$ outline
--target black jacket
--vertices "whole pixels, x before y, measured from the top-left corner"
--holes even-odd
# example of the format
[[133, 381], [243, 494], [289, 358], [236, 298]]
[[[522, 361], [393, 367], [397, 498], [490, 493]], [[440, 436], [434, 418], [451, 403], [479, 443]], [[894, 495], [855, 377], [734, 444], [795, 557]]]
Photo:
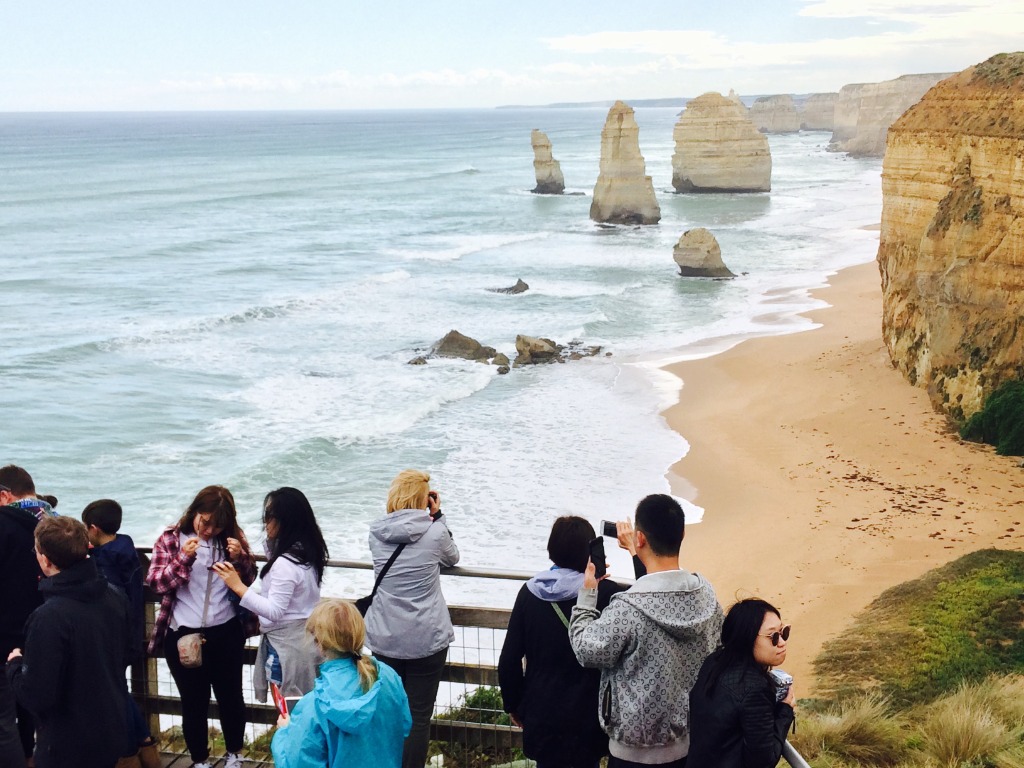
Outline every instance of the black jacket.
[[34, 530], [38, 520], [31, 511], [14, 506], [0, 506], [0, 655], [0, 663], [4, 663], [11, 649], [24, 645], [25, 623], [31, 613], [42, 604], [42, 597], [38, 590], [38, 585], [42, 575], [34, 554]]
[[130, 625], [126, 598], [99, 575], [93, 561], [86, 559], [40, 582], [45, 603], [29, 616], [23, 657], [7, 664], [6, 673], [18, 702], [37, 717], [37, 745], [34, 758], [37, 768], [111, 768], [121, 756], [131, 751], [127, 725], [127, 695], [124, 671], [128, 652]]
[[709, 677], [720, 655], [717, 651], [705, 661], [690, 695], [690, 744], [686, 768], [773, 768], [779, 761], [787, 733], [794, 720], [794, 710], [787, 704], [776, 702], [775, 687], [764, 671], [751, 661], [749, 665], [731, 667], [723, 671], [710, 694], [706, 690]]
[[[517, 597], [510, 619], [498, 666], [499, 681], [505, 710], [516, 715], [523, 724], [524, 753], [538, 762], [569, 766], [591, 766], [602, 756], [608, 754], [608, 738], [598, 722], [598, 696], [601, 670], [581, 668], [569, 643], [568, 629], [551, 606], [558, 605], [566, 619], [570, 618], [575, 598], [554, 603], [539, 599], [524, 585]], [[627, 588], [609, 580], [602, 580], [598, 588], [598, 608], [603, 609], [614, 594]]]

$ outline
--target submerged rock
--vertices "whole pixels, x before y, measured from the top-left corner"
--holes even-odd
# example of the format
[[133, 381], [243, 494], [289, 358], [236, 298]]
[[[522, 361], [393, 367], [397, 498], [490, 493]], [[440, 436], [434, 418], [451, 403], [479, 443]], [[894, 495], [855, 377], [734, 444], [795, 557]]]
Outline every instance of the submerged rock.
[[590, 218], [598, 223], [655, 225], [661, 219], [661, 212], [655, 194], [651, 177], [646, 175], [644, 159], [640, 152], [638, 135], [639, 131], [632, 108], [617, 100], [610, 110], [601, 135], [601, 148], [599, 176], [595, 186], [590, 211]]
[[680, 276], [712, 278], [731, 278], [736, 276], [725, 265], [721, 257], [721, 250], [717, 240], [711, 232], [705, 228], [696, 228], [683, 233], [673, 250], [673, 259], [679, 267]]
[[534, 153], [534, 165], [536, 180], [536, 187], [531, 191], [537, 194], [562, 194], [565, 188], [564, 179], [559, 162], [553, 158], [551, 143], [546, 134], [535, 128], [531, 133], [531, 143]]
[[514, 362], [515, 367], [534, 364], [559, 362], [563, 363], [567, 360], [574, 360], [597, 355], [601, 350], [601, 346], [584, 346], [581, 340], [575, 339], [564, 346], [556, 343], [550, 339], [518, 335], [516, 339], [517, 356]]
[[529, 285], [521, 279], [517, 279], [516, 285], [505, 288], [493, 288], [487, 289], [489, 292], [503, 294], [519, 294], [529, 290]]

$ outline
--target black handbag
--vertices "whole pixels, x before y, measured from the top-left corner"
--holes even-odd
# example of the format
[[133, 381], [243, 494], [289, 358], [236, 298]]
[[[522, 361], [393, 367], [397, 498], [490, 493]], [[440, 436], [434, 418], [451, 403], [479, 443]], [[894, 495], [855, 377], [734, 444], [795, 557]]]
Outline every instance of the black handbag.
[[370, 594], [360, 598], [355, 601], [355, 606], [362, 616], [366, 615], [372, 605], [375, 596], [382, 580], [397, 558], [407, 544], [401, 543], [394, 551], [376, 578], [372, 591]]

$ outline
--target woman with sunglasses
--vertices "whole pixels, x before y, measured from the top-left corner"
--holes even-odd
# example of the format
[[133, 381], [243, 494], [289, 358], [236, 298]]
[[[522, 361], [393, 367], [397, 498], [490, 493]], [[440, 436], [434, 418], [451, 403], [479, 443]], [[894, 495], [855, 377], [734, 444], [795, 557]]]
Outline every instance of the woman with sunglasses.
[[794, 720], [795, 697], [792, 688], [780, 689], [768, 672], [784, 663], [790, 627], [783, 624], [778, 609], [763, 600], [752, 598], [737, 602], [728, 611], [722, 629], [721, 646], [704, 662], [690, 696], [690, 745], [686, 768], [772, 768], [779, 762], [788, 731]]

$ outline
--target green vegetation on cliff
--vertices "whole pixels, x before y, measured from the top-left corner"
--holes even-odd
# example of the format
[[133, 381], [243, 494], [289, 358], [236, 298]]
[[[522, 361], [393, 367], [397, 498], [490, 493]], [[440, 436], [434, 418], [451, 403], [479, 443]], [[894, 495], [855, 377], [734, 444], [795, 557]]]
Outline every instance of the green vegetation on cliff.
[[970, 417], [961, 430], [961, 436], [965, 439], [982, 441], [996, 446], [997, 453], [1001, 455], [1024, 455], [1024, 381], [1008, 381], [1000, 387], [987, 398], [982, 409]]

